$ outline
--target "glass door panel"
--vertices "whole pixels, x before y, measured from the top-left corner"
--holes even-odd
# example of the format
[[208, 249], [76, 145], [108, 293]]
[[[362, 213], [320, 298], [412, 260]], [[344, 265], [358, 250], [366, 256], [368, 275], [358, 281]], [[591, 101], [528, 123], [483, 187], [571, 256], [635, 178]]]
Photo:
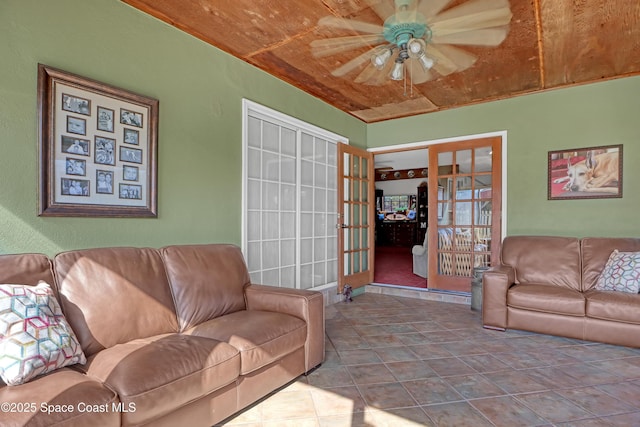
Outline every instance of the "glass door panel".
[[438, 171], [434, 174], [429, 174], [429, 186], [439, 191], [430, 193], [430, 205], [438, 205], [437, 212], [430, 212], [429, 222], [436, 225], [436, 232], [429, 240], [429, 252], [437, 254], [429, 264], [428, 288], [466, 292], [470, 292], [470, 283], [474, 268], [488, 267], [496, 250], [491, 244], [493, 236], [500, 236], [499, 223], [495, 224], [494, 219], [500, 212], [494, 212], [494, 207], [500, 207], [500, 188], [499, 173], [492, 173], [495, 165], [500, 163], [500, 138], [487, 138], [471, 141], [438, 145], [430, 148], [430, 171]]

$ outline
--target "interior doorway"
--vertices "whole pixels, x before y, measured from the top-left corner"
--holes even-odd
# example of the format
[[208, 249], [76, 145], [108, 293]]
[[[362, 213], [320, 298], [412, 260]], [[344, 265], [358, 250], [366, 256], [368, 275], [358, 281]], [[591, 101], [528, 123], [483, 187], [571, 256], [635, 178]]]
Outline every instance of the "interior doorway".
[[427, 147], [413, 150], [398, 151], [374, 155], [376, 202], [375, 267], [374, 283], [388, 285], [402, 286], [427, 289], [426, 235], [428, 215], [427, 208], [427, 171], [429, 158]]
[[376, 201], [376, 222], [374, 283], [388, 285], [467, 293], [471, 291], [471, 278], [475, 270], [489, 267], [497, 260], [503, 235], [504, 218], [502, 213], [503, 197], [503, 151], [506, 141], [506, 133], [501, 132], [474, 137], [460, 138], [426, 144], [415, 144], [384, 150], [374, 150]]

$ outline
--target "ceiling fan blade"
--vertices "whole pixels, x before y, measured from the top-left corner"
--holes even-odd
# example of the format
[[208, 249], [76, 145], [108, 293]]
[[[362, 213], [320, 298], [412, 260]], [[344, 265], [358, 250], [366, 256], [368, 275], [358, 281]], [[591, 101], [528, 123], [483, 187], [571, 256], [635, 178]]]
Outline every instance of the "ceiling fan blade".
[[323, 57], [366, 46], [377, 44], [385, 41], [383, 35], [375, 35], [371, 35], [351, 36], [331, 38], [311, 41], [310, 45], [312, 54], [315, 57]]
[[361, 54], [347, 62], [341, 66], [332, 71], [332, 75], [339, 77], [343, 76], [370, 60], [371, 57], [375, 48], [373, 48]]
[[405, 65], [410, 75], [410, 80], [412, 84], [419, 84], [424, 83], [430, 80], [434, 77], [432, 73], [428, 70], [426, 70], [421, 66], [419, 62], [414, 59], [409, 59], [405, 61]]
[[383, 29], [381, 25], [373, 24], [361, 21], [338, 18], [334, 16], [327, 16], [322, 18], [318, 21], [318, 25], [327, 27], [350, 30], [363, 33], [374, 34], [382, 33]]
[[395, 7], [392, 1], [386, 0], [365, 0], [365, 2], [383, 21], [387, 18], [395, 13]]
[[428, 22], [432, 31], [441, 35], [445, 35], [452, 32], [460, 32], [506, 25], [511, 21], [512, 14], [507, 0], [473, 0], [448, 10], [436, 16]]
[[421, 0], [418, 5], [418, 12], [422, 14], [428, 21], [432, 17], [436, 15], [452, 2], [452, 0]]
[[481, 29], [455, 33], [452, 33], [445, 35], [434, 34], [431, 40], [432, 43], [441, 43], [459, 45], [496, 46], [500, 45], [505, 39], [509, 30], [508, 26], [501, 27]]
[[433, 69], [443, 76], [456, 72], [462, 71], [472, 66], [478, 58], [475, 55], [456, 47], [449, 45], [439, 45], [436, 47], [432, 44], [428, 44], [426, 51], [426, 55], [436, 60]]
[[418, 20], [418, 0], [404, 0], [403, 2], [397, 3], [397, 6], [402, 6], [396, 8], [395, 13], [395, 18], [398, 23], [415, 22]]

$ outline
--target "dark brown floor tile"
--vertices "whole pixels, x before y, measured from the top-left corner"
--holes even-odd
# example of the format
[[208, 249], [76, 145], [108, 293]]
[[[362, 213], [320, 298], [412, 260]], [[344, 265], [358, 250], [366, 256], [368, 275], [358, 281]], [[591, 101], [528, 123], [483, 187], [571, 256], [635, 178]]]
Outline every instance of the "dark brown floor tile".
[[621, 427], [640, 426], [640, 412], [631, 413], [618, 415], [608, 417], [604, 417], [603, 420], [609, 423], [609, 425], [617, 427]]
[[342, 365], [358, 365], [376, 363], [380, 363], [381, 361], [377, 354], [373, 349], [362, 349], [358, 350], [346, 350], [338, 352]]
[[346, 386], [350, 386], [354, 384], [346, 368], [341, 366], [342, 367], [322, 367], [314, 371], [307, 376], [307, 380], [310, 385], [323, 388]]
[[472, 427], [492, 427], [492, 424], [478, 411], [466, 402], [459, 402], [435, 405], [425, 406], [422, 408], [437, 426]]
[[567, 374], [563, 370], [563, 366], [557, 367], [546, 367], [533, 369], [529, 369], [521, 371], [540, 384], [549, 389], [559, 389], [580, 387], [584, 386], [583, 381]]
[[392, 334], [387, 335], [367, 336], [365, 339], [371, 348], [387, 347], [400, 346], [404, 346], [404, 344], [397, 336]]
[[356, 384], [367, 384], [384, 383], [395, 382], [396, 380], [390, 370], [383, 364], [367, 364], [369, 365], [353, 366], [348, 366], [347, 369]]
[[459, 359], [451, 357], [452, 358], [432, 359], [426, 361], [433, 370], [439, 375], [443, 377], [457, 375], [464, 375], [476, 373], [476, 371], [459, 360]]
[[385, 409], [409, 407], [416, 406], [416, 402], [400, 383], [390, 383], [386, 384], [363, 385], [359, 387], [361, 394], [369, 406], [378, 409]]
[[607, 384], [596, 386], [596, 388], [605, 392], [609, 395], [632, 406], [637, 410], [640, 410], [640, 383], [636, 382], [620, 382], [618, 383]]
[[476, 371], [480, 373], [495, 372], [499, 372], [509, 368], [507, 365], [492, 355], [484, 354], [485, 355], [480, 355], [462, 356], [458, 357], [462, 362], [468, 365]]
[[527, 393], [543, 391], [549, 388], [539, 383], [524, 373], [525, 372], [511, 370], [492, 373], [487, 373], [483, 375], [506, 392], [510, 394]]
[[528, 394], [523, 394], [516, 396], [518, 400], [538, 414], [540, 416], [553, 423], [572, 421], [584, 419], [593, 418], [593, 415], [583, 409], [579, 406], [556, 393], [551, 391]]
[[497, 396], [506, 394], [505, 392], [480, 374], [476, 374], [472, 375], [456, 376], [445, 378], [445, 381], [450, 385], [461, 395], [466, 399], [473, 399]]
[[547, 421], [528, 408], [511, 396], [503, 396], [474, 400], [469, 403], [477, 409], [497, 427], [530, 426], [539, 426], [548, 424]]
[[586, 387], [577, 389], [557, 390], [556, 392], [565, 398], [575, 403], [584, 409], [597, 416], [606, 416], [624, 413], [633, 412], [635, 408], [617, 399], [610, 396], [600, 389], [593, 387]]
[[424, 344], [420, 345], [413, 345], [408, 347], [418, 358], [423, 359], [430, 359], [439, 358], [449, 357], [453, 356], [446, 350], [442, 346], [442, 344]]
[[404, 381], [436, 377], [437, 375], [425, 361], [421, 360], [411, 360], [413, 361], [395, 362], [386, 364], [387, 367], [398, 381]]
[[402, 382], [402, 384], [420, 405], [458, 401], [464, 400], [462, 396], [458, 393], [447, 382], [440, 378], [430, 378], [422, 380]]
[[392, 347], [376, 348], [375, 350], [379, 357], [385, 362], [398, 362], [403, 361], [418, 360], [418, 358], [410, 349], [405, 346], [400, 347]]

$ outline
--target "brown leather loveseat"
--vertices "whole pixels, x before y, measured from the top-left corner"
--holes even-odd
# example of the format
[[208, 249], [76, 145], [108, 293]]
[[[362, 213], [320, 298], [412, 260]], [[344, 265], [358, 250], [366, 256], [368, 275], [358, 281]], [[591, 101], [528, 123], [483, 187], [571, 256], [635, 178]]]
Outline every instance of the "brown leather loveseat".
[[40, 254], [0, 255], [0, 283], [35, 285], [42, 279], [52, 285], [65, 317], [75, 333], [87, 360], [86, 364], [61, 368], [20, 385], [0, 385], [0, 426], [88, 426], [152, 425], [157, 426], [210, 426], [224, 419], [320, 364], [324, 357], [324, 306], [322, 293], [251, 284], [242, 254], [235, 245], [214, 244], [170, 246], [157, 250], [149, 248], [103, 248], [62, 252], [52, 260]]
[[613, 250], [624, 252], [640, 252], [640, 238], [585, 238], [534, 236], [511, 236], [504, 239], [501, 251], [500, 265], [489, 269], [483, 276], [483, 323], [486, 328], [503, 330], [509, 328], [612, 344], [640, 347], [640, 294], [626, 292], [597, 290], [595, 286]]

